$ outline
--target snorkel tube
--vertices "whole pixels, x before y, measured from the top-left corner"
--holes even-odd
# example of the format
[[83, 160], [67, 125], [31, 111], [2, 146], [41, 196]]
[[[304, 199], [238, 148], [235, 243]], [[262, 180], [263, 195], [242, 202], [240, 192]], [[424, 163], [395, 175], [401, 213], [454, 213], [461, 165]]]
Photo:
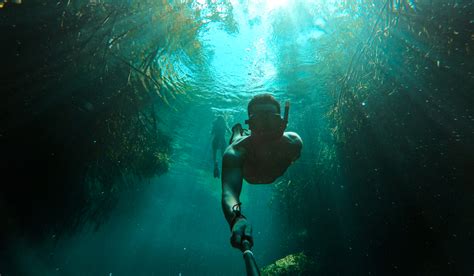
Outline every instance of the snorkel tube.
[[288, 122], [289, 115], [290, 103], [291, 102], [287, 101], [285, 103], [284, 115], [281, 122], [281, 126], [277, 133], [276, 137], [274, 138], [279, 138], [282, 136], [283, 136], [285, 130], [286, 130]]
[[287, 101], [285, 103], [285, 108], [283, 120], [285, 124], [285, 129], [288, 122], [289, 112], [290, 107], [290, 103], [291, 102]]

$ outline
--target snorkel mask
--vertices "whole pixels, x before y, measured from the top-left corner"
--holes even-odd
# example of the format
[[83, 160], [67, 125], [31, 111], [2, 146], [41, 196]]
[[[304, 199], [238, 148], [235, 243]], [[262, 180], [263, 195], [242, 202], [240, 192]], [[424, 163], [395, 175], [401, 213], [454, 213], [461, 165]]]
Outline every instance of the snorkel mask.
[[249, 125], [249, 129], [251, 130], [251, 135], [260, 140], [276, 140], [280, 138], [283, 134], [287, 126], [290, 105], [288, 100], [285, 104], [284, 116], [282, 119], [279, 113], [274, 113], [274, 104], [259, 104], [257, 108], [249, 115], [249, 119], [244, 122]]

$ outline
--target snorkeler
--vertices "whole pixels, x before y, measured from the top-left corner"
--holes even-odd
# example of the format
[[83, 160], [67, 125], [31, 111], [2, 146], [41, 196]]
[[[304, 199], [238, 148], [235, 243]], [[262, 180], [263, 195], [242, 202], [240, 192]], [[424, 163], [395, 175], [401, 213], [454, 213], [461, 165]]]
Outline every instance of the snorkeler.
[[232, 232], [231, 241], [232, 246], [245, 252], [245, 241], [253, 245], [252, 229], [250, 224], [241, 212], [241, 204], [239, 200], [243, 179], [252, 184], [270, 184], [283, 174], [292, 163], [299, 158], [302, 147], [302, 141], [298, 134], [291, 132], [285, 132], [288, 120], [289, 102], [285, 103], [285, 113], [283, 119], [281, 116], [280, 105], [271, 94], [261, 94], [252, 98], [248, 105], [248, 111], [249, 119], [245, 122], [249, 125], [250, 135], [245, 134], [240, 123], [233, 126], [231, 142], [224, 154], [222, 168], [222, 206], [224, 214]]
[[219, 115], [214, 121], [211, 133], [212, 135], [212, 152], [214, 167], [214, 177], [219, 179], [220, 174], [218, 165], [217, 156], [217, 151], [220, 150], [221, 155], [223, 155], [227, 146], [225, 138], [225, 133], [230, 131], [222, 115]]

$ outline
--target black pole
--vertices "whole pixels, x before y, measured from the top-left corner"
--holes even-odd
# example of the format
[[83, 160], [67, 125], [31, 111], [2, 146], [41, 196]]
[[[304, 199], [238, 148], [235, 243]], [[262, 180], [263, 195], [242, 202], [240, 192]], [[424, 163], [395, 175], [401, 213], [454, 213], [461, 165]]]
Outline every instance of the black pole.
[[250, 249], [251, 249], [251, 245], [249, 241], [245, 240], [242, 242], [243, 246], [243, 257], [245, 261], [246, 270], [247, 272], [247, 276], [260, 276], [260, 272], [257, 266], [253, 253]]

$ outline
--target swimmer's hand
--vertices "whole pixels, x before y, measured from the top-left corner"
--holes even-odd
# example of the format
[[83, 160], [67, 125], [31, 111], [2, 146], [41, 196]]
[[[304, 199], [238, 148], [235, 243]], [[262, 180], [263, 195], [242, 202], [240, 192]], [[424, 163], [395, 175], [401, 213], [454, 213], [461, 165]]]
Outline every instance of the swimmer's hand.
[[252, 228], [249, 222], [243, 217], [238, 217], [232, 228], [231, 244], [234, 248], [238, 248], [242, 251], [244, 251], [243, 241], [246, 240], [250, 243], [250, 247], [252, 247], [253, 243]]

